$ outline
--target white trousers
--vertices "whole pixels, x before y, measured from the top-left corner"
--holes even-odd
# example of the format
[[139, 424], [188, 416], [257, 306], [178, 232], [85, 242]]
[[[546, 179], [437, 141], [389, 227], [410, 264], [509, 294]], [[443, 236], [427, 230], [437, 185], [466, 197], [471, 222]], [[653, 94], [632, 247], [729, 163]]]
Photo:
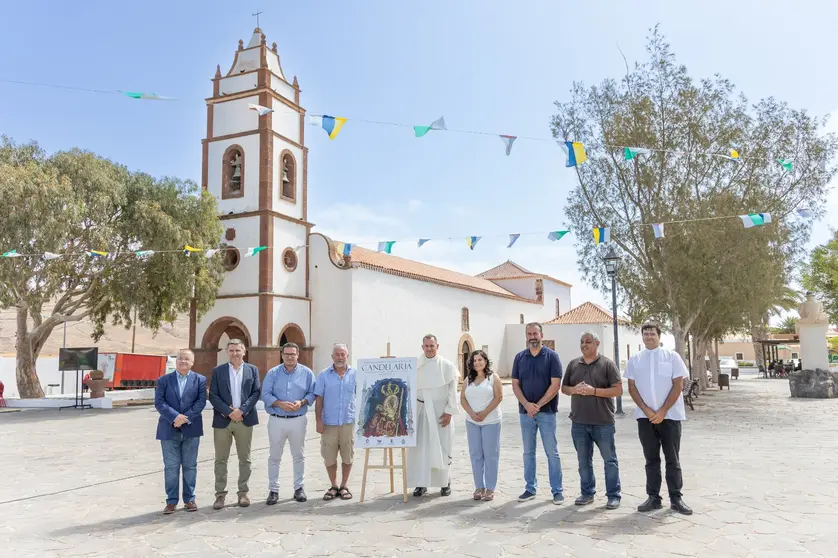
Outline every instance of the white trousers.
[[268, 431], [270, 450], [268, 461], [268, 470], [269, 492], [279, 492], [279, 479], [280, 465], [286, 441], [288, 441], [293, 462], [294, 490], [304, 487], [305, 456], [304, 451], [307, 422], [306, 414], [298, 417], [288, 418], [279, 418], [270, 414], [268, 425]]

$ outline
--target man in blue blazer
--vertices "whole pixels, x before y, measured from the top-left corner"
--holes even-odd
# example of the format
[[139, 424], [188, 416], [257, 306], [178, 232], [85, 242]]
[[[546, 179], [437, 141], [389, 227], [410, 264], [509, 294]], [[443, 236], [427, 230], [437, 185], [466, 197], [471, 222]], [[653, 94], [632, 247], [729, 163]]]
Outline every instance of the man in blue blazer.
[[167, 500], [163, 513], [168, 514], [174, 513], [179, 499], [179, 479], [182, 468], [184, 506], [187, 511], [197, 511], [195, 496], [197, 473], [197, 461], [200, 438], [203, 434], [202, 412], [206, 404], [206, 378], [191, 370], [194, 360], [194, 353], [188, 349], [181, 349], [178, 354], [175, 372], [166, 374], [157, 379], [155, 393], [155, 407], [160, 415], [158, 422], [156, 439], [161, 440], [165, 474], [165, 485]]
[[213, 419], [212, 423], [215, 453], [215, 485], [216, 499], [212, 507], [217, 510], [223, 509], [227, 492], [227, 483], [228, 461], [233, 440], [235, 441], [239, 464], [238, 493], [238, 505], [245, 508], [251, 504], [248, 498], [248, 481], [251, 475], [251, 444], [254, 425], [258, 424], [258, 416], [255, 406], [260, 397], [260, 383], [258, 367], [242, 361], [247, 350], [240, 339], [231, 339], [227, 344], [228, 363], [215, 368], [211, 376], [209, 400], [213, 407]]

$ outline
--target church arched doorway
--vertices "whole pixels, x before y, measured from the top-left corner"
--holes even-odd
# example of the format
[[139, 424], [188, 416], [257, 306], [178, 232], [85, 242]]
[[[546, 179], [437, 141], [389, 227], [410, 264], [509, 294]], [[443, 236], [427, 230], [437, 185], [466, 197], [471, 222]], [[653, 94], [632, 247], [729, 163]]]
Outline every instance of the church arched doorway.
[[460, 378], [463, 379], [468, 375], [468, 361], [474, 349], [474, 343], [470, 335], [466, 334], [460, 338], [458, 345], [458, 365], [460, 369]]
[[[227, 362], [226, 348], [227, 342], [231, 339], [239, 339], [243, 341], [248, 349], [252, 346], [252, 342], [251, 337], [246, 327], [240, 320], [230, 317], [222, 317], [214, 321], [207, 329], [204, 334], [201, 345], [201, 349], [217, 351], [217, 355], [215, 360], [216, 366]], [[244, 360], [249, 363], [249, 353], [246, 353]]]
[[289, 323], [283, 327], [279, 335], [277, 344], [280, 348], [287, 343], [294, 343], [300, 347], [299, 360], [300, 363], [310, 368], [312, 365], [312, 350], [307, 346], [304, 334], [300, 326], [294, 323]]

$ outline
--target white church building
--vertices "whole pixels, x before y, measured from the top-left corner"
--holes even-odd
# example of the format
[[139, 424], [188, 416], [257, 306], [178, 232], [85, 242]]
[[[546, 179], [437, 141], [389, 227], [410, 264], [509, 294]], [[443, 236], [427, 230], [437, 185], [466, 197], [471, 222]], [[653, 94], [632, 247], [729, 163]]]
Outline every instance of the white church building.
[[[229, 71], [216, 70], [211, 97], [207, 99], [207, 129], [203, 147], [202, 186], [217, 198], [224, 229], [222, 243], [235, 249], [225, 251], [224, 262], [227, 273], [213, 309], [198, 320], [193, 308], [190, 318], [190, 345], [196, 352], [195, 370], [209, 376], [213, 367], [226, 361], [225, 341], [233, 336], [244, 340], [248, 348], [247, 360], [260, 368], [262, 374], [280, 362], [280, 346], [287, 341], [301, 346], [301, 361], [317, 372], [331, 364], [331, 349], [334, 343], [347, 343], [352, 359], [384, 356], [389, 346], [391, 356], [418, 356], [425, 333], [437, 335], [441, 354], [461, 366], [472, 350], [485, 349], [500, 375], [510, 375], [513, 355], [525, 348], [524, 323], [536, 321], [545, 323], [545, 343], [556, 348], [565, 363], [579, 355], [579, 334], [586, 329], [596, 331], [602, 339], [601, 353], [612, 356], [611, 314], [588, 302], [572, 310], [570, 284], [507, 261], [475, 277], [355, 246], [347, 257], [337, 247], [340, 241], [312, 231], [313, 224], [308, 219], [307, 171], [308, 153], [304, 138], [306, 110], [300, 104], [300, 89], [296, 77], [289, 79], [283, 72], [275, 43], [269, 47], [259, 27], [245, 46], [241, 40]], [[639, 348], [640, 336], [624, 322], [620, 324], [621, 361]], [[283, 112], [260, 115], [247, 107], [252, 103]], [[246, 248], [256, 246], [268, 246], [255, 257], [243, 258]]]

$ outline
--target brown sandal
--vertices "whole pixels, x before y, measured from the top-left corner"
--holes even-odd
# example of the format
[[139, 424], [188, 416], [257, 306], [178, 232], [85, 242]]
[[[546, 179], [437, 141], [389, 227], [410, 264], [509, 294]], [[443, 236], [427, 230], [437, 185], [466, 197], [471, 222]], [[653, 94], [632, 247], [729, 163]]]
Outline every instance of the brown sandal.
[[482, 499], [484, 495], [485, 489], [476, 489], [473, 494], [473, 500], [478, 501]]
[[494, 497], [494, 491], [488, 490], [486, 490], [482, 498], [483, 501], [493, 501]]
[[347, 487], [343, 486], [344, 487], [340, 487], [339, 492], [340, 498], [343, 500], [347, 500], [352, 499], [353, 495], [352, 494]]
[[334, 499], [339, 495], [339, 491], [338, 487], [333, 486], [324, 494], [323, 499], [327, 501], [333, 500]]

